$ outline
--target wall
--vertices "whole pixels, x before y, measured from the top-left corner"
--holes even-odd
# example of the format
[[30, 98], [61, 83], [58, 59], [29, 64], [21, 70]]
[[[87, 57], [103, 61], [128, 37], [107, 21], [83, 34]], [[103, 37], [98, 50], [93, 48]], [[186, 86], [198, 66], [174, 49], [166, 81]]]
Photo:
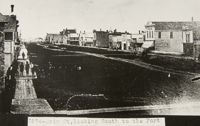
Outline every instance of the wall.
[[188, 43], [193, 43], [193, 32], [191, 31], [183, 31], [183, 42], [186, 43], [186, 34], [190, 34], [190, 42]]
[[96, 40], [95, 41], [95, 45], [98, 47], [108, 48], [109, 47], [109, 43], [108, 32], [95, 32], [96, 36], [95, 34]]
[[58, 34], [48, 34], [46, 38], [47, 41], [52, 44], [62, 44], [63, 42], [63, 36]]
[[4, 53], [3, 52], [4, 48], [2, 47], [4, 47], [3, 36], [0, 32], [0, 89], [3, 88], [4, 88], [4, 82], [3, 78], [4, 74]]
[[193, 53], [194, 59], [198, 59], [200, 56], [200, 41], [199, 40], [194, 42], [195, 44], [194, 43], [194, 48]]
[[87, 33], [83, 32], [85, 33], [80, 33], [79, 37], [80, 45], [83, 46], [93, 46], [94, 44], [94, 37], [93, 33]]
[[184, 53], [186, 56], [193, 56], [193, 43], [183, 43], [183, 47]]
[[161, 34], [161, 38], [158, 38], [158, 35], [159, 31], [155, 31], [154, 35], [155, 41], [155, 50], [159, 51], [174, 52], [183, 53], [183, 46], [182, 31], [172, 31], [173, 33], [173, 37], [171, 40], [170, 35], [170, 31], [160, 31], [162, 32]]

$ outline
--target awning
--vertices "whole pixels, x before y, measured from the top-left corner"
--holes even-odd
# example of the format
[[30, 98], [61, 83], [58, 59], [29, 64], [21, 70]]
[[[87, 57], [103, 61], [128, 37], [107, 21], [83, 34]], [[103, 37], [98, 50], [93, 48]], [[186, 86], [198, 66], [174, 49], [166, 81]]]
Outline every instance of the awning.
[[149, 41], [151, 42], [145, 42], [142, 44], [142, 48], [148, 48], [153, 47], [154, 44], [153, 41]]

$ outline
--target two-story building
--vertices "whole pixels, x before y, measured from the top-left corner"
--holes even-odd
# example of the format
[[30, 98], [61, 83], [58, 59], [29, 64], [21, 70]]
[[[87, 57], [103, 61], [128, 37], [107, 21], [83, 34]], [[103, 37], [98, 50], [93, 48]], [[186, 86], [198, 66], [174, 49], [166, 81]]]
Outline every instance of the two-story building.
[[139, 31], [139, 33], [137, 33], [131, 34], [132, 42], [131, 41], [130, 46], [131, 50], [133, 50], [139, 47], [141, 47], [144, 42], [144, 32], [143, 31]]
[[47, 33], [45, 41], [50, 44], [60, 45], [63, 44], [67, 43], [67, 37], [64, 35], [59, 34], [55, 34]]
[[65, 36], [66, 36], [67, 40], [67, 44], [76, 45], [80, 45], [79, 36], [79, 35], [76, 30], [77, 29], [69, 29], [68, 28], [64, 29], [61, 33], [62, 34]]
[[[145, 39], [144, 45], [154, 46], [155, 50], [156, 51], [161, 52], [181, 54], [192, 55], [193, 51], [194, 50], [190, 47], [193, 47], [194, 39], [194, 35], [196, 35], [197, 30], [198, 32], [197, 25], [199, 28], [200, 22], [192, 21], [190, 22], [148, 22], [145, 26], [146, 30]], [[187, 44], [184, 43], [191, 43], [190, 46]]]
[[[0, 13], [0, 88], [4, 87], [4, 80], [3, 76], [5, 76], [6, 72], [11, 65], [15, 57], [15, 45], [18, 44], [19, 40], [18, 39], [18, 30], [17, 32], [18, 26], [18, 21], [15, 14], [14, 16], [13, 13], [10, 15], [4, 15]], [[13, 12], [13, 8], [14, 6], [12, 4], [12, 11], [10, 12]]]
[[102, 48], [108, 48], [109, 46], [109, 32], [107, 31], [100, 31], [102, 30], [98, 31], [95, 30], [93, 31], [94, 35], [94, 46]]
[[92, 33], [87, 32], [83, 31], [85, 32], [80, 32], [79, 37], [79, 39], [81, 46], [94, 46], [94, 34]]
[[130, 45], [132, 41], [131, 34], [126, 32], [119, 32], [113, 31], [115, 32], [109, 33], [109, 48], [123, 50], [128, 50], [130, 49]]

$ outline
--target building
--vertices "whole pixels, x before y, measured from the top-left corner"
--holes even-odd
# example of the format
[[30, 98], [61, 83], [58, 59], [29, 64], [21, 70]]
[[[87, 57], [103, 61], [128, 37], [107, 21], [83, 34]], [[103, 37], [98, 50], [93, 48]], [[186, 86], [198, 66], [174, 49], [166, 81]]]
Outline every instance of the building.
[[60, 34], [65, 36], [66, 39], [67, 37], [67, 44], [74, 45], [80, 45], [79, 36], [79, 35], [76, 30], [77, 29], [69, 29], [65, 28], [67, 29], [62, 29], [64, 30], [60, 32]]
[[145, 37], [145, 41], [146, 45], [153, 45], [156, 51], [171, 53], [183, 54], [188, 55], [193, 55], [193, 47], [194, 43], [198, 43], [199, 40], [200, 22], [195, 21], [191, 21], [189, 22], [148, 22], [145, 26], [146, 30]]
[[144, 31], [141, 32], [137, 33], [139, 34], [134, 33], [136, 34], [131, 34], [131, 37], [134, 43], [143, 43], [145, 38], [144, 37], [145, 33], [144, 35]]
[[108, 48], [109, 46], [109, 32], [107, 31], [100, 31], [102, 30], [98, 31], [95, 30], [93, 31], [94, 35], [94, 46], [102, 48]]
[[77, 33], [72, 33], [68, 34], [68, 35], [67, 39], [68, 37], [67, 43], [71, 45], [80, 45], [79, 36], [79, 34]]
[[[0, 88], [4, 88], [4, 77], [8, 69], [11, 65], [15, 57], [15, 52], [16, 46], [14, 46], [19, 44], [18, 34], [18, 31], [17, 31], [19, 24], [18, 26], [18, 21], [15, 14], [14, 16], [13, 13], [10, 15], [4, 15], [0, 13], [0, 66]], [[10, 12], [13, 12], [13, 6], [14, 8], [13, 4], [11, 9], [12, 11]]]
[[50, 44], [52, 44], [59, 45], [67, 43], [67, 37], [65, 35], [57, 34], [51, 34], [47, 33], [45, 41]]
[[94, 46], [94, 34], [93, 33], [89, 33], [84, 31], [85, 32], [80, 32], [79, 37], [80, 45], [83, 46]]
[[135, 32], [135, 34], [131, 34], [132, 43], [131, 41], [130, 45], [130, 50], [134, 50], [139, 47], [141, 47], [144, 42], [144, 32], [142, 31], [143, 32], [138, 31], [140, 32], [136, 34]]
[[114, 32], [110, 33], [109, 34], [109, 47], [113, 49], [126, 50], [130, 50], [130, 45], [133, 41], [131, 37], [131, 34], [126, 32], [116, 32], [116, 29]]
[[118, 32], [112, 32], [114, 33], [109, 33], [109, 48], [118, 50], [119, 48], [121, 51], [122, 47], [122, 33]]

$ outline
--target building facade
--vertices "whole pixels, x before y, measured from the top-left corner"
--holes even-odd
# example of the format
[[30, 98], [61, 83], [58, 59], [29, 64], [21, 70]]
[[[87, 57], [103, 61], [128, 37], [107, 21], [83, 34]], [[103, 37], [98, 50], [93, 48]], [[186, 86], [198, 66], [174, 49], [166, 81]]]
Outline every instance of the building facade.
[[1, 77], [0, 83], [0, 87], [4, 87], [4, 77], [8, 69], [11, 65], [15, 57], [15, 50], [16, 46], [19, 42], [18, 33], [17, 28], [18, 30], [18, 20], [16, 19], [16, 15], [4, 15], [0, 13], [0, 65], [1, 63], [0, 70], [0, 79]]
[[130, 50], [130, 46], [133, 41], [131, 37], [131, 34], [130, 34], [126, 32], [116, 32], [114, 31], [113, 33], [109, 33], [109, 48], [122, 50]]
[[145, 39], [145, 43], [152, 43], [156, 51], [167, 52], [171, 53], [188, 54], [189, 52], [193, 52], [189, 49], [187, 49], [188, 45], [185, 47], [184, 48], [184, 43], [191, 43], [190, 44], [190, 45], [194, 43], [194, 39], [193, 35], [194, 35], [196, 31], [194, 31], [195, 26], [199, 25], [199, 22], [148, 22], [145, 26], [146, 30]]
[[52, 44], [59, 45], [67, 43], [67, 37], [65, 35], [57, 34], [51, 34], [47, 33], [46, 38], [47, 39], [45, 39], [47, 43]]
[[94, 46], [94, 34], [93, 33], [89, 33], [84, 31], [85, 32], [80, 32], [79, 37], [80, 45], [83, 46]]
[[104, 48], [108, 48], [109, 46], [109, 32], [107, 31], [100, 31], [102, 30], [98, 31], [95, 30], [93, 31], [94, 35], [94, 45], [97, 47]]
[[[62, 29], [64, 30], [60, 32], [60, 34], [65, 36], [66, 39], [67, 37], [67, 44], [74, 45], [80, 45], [79, 36], [79, 35], [76, 30], [77, 29], [71, 29], [65, 28], [67, 29]], [[65, 42], [64, 43], [65, 45]]]

